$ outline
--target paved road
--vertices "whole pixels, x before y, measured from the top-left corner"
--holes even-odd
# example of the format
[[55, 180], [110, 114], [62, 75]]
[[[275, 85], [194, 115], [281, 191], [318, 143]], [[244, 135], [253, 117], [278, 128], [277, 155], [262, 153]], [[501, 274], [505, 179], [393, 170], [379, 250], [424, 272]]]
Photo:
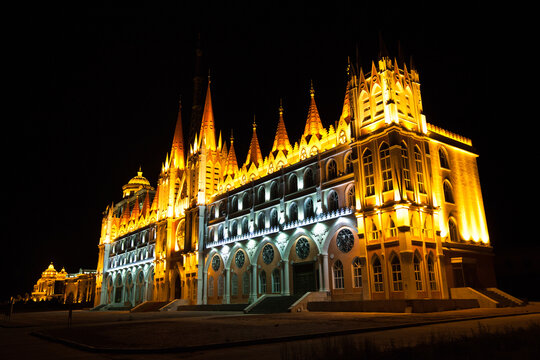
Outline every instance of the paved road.
[[[144, 338], [153, 338], [155, 333], [149, 331], [154, 325], [165, 331], [162, 333], [179, 339], [184, 335], [181, 331], [167, 332], [170, 327], [162, 324], [173, 326], [180, 324], [196, 323], [201, 331], [194, 335], [212, 340], [205, 331], [207, 324], [218, 324], [223, 329], [227, 329], [227, 325], [242, 323], [254, 325], [260, 332], [250, 331], [255, 338], [278, 332], [276, 324], [283, 328], [292, 323], [293, 327], [306, 326], [306, 331], [316, 327], [323, 328], [333, 323], [342, 324], [353, 322], [370, 328], [374, 324], [394, 324], [422, 318], [433, 319], [456, 318], [462, 316], [479, 316], [502, 315], [503, 317], [488, 318], [481, 320], [471, 320], [382, 331], [374, 331], [353, 335], [346, 335], [354, 339], [370, 339], [373, 343], [384, 346], [393, 342], [398, 345], [403, 344], [414, 344], [420, 339], [429, 338], [433, 333], [448, 336], [470, 335], [480, 324], [490, 330], [494, 330], [509, 326], [516, 327], [527, 326], [533, 321], [540, 324], [540, 305], [518, 309], [531, 313], [518, 315], [515, 309], [502, 309], [436, 313], [413, 317], [414, 314], [318, 313], [268, 315], [260, 316], [241, 315], [237, 313], [212, 313], [190, 312], [131, 314], [126, 312], [110, 313], [98, 313], [78, 312], [74, 313], [74, 319], [79, 325], [73, 327], [73, 331], [84, 329], [91, 335], [93, 329], [98, 329], [105, 326], [113, 328], [118, 324], [140, 324], [145, 333], [138, 334]], [[259, 360], [270, 359], [279, 359], [285, 346], [292, 350], [296, 347], [309, 346], [318, 340], [304, 340], [284, 343], [266, 344], [182, 353], [148, 354], [112, 354], [87, 352], [29, 335], [33, 331], [53, 331], [57, 329], [65, 329], [67, 314], [60, 312], [15, 314], [11, 323], [0, 323], [0, 358], [5, 360], [34, 358], [47, 359], [179, 359], [207, 359], [212, 357], [222, 359], [255, 358]]]

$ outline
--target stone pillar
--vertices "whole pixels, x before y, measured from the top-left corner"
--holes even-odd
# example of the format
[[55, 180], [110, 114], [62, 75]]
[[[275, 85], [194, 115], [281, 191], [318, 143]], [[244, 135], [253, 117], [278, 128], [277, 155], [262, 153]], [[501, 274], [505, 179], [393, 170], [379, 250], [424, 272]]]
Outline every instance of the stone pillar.
[[257, 298], [257, 264], [252, 264], [252, 270], [251, 278], [252, 276], [249, 303], [253, 303]]
[[289, 265], [289, 260], [287, 259], [288, 260], [283, 260], [283, 295], [285, 296], [289, 296], [290, 294]]
[[322, 255], [323, 259], [323, 274], [324, 284], [323, 291], [330, 291], [329, 281], [329, 273], [328, 258], [328, 254], [324, 254]]
[[319, 288], [318, 290], [321, 292], [325, 291], [324, 290], [323, 273], [322, 259], [323, 258], [319, 257], [318, 262], [318, 266]]
[[230, 302], [230, 272], [231, 274], [230, 269], [224, 269], [225, 275], [225, 285], [223, 301], [224, 304], [229, 304]]
[[201, 273], [203, 274], [202, 278], [199, 278], [197, 283], [198, 287], [197, 298], [197, 304], [207, 304], [207, 299], [208, 301], [207, 294], [207, 284], [208, 278], [207, 271], [205, 270]]

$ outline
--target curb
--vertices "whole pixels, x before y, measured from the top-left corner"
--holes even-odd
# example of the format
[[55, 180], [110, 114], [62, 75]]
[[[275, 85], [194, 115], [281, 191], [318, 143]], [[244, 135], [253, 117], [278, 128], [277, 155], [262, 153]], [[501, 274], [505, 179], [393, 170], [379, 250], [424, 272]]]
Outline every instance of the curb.
[[125, 348], [117, 348], [97, 347], [62, 338], [55, 337], [39, 332], [31, 332], [30, 335], [49, 341], [69, 346], [84, 351], [96, 353], [111, 353], [134, 354], [159, 353], [180, 353], [236, 347], [296, 341], [313, 339], [334, 336], [340, 336], [391, 330], [406, 328], [432, 325], [456, 322], [485, 319], [540, 314], [540, 311], [526, 313], [491, 315], [443, 320], [438, 320], [404, 324], [400, 324], [368, 328], [341, 330], [308, 334], [302, 334], [283, 337], [264, 338], [258, 339], [236, 341], [230, 342], [188, 346], [179, 346], [160, 348], [139, 348], [135, 349]]

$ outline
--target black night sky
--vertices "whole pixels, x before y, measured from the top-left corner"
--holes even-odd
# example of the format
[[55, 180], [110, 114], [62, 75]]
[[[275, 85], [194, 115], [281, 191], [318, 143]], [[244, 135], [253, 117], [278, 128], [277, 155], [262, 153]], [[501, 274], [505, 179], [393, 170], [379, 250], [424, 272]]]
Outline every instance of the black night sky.
[[[530, 116], [518, 115], [514, 101], [515, 81], [520, 81], [518, 45], [491, 10], [471, 2], [467, 8], [418, 9], [377, 5], [361, 6], [346, 2], [319, 9], [314, 3], [302, 7], [270, 2], [267, 6], [213, 5], [201, 1], [201, 7], [171, 11], [115, 10], [95, 10], [68, 16], [35, 14], [21, 18], [12, 74], [17, 79], [13, 92], [21, 99], [14, 129], [4, 132], [4, 158], [10, 169], [5, 172], [8, 213], [3, 240], [9, 283], [3, 287], [0, 299], [32, 291], [32, 286], [52, 260], [59, 271], [64, 266], [68, 272], [96, 268], [101, 217], [107, 205], [122, 199], [121, 187], [135, 175], [139, 167], [154, 186], [171, 143], [181, 96], [185, 137], [189, 131], [197, 34], [201, 35], [205, 80], [210, 67], [212, 96], [216, 125], [227, 141], [233, 128], [238, 163], [245, 161], [255, 115], [263, 157], [270, 151], [278, 120], [279, 100], [283, 99], [286, 127], [292, 143], [300, 140], [309, 106], [309, 85], [313, 79], [319, 112], [326, 128], [339, 119], [345, 93], [347, 57], [360, 64], [367, 73], [380, 50], [379, 33], [391, 57], [398, 57], [398, 49], [409, 67], [411, 57], [420, 77], [424, 111], [428, 122], [470, 138], [479, 156], [478, 162], [490, 236], [496, 255], [500, 287], [519, 296], [534, 296], [516, 285], [508, 274], [519, 274], [525, 279], [538, 275], [539, 255], [532, 255], [538, 237], [534, 231], [535, 175], [515, 160], [535, 155]], [[522, 109], [535, 107], [524, 96]]]

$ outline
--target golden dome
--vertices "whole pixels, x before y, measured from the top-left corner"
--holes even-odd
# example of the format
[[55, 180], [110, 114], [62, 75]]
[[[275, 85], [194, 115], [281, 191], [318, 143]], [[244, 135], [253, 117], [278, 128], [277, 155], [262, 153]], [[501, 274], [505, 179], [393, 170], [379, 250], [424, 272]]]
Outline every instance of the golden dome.
[[144, 177], [142, 175], [142, 170], [141, 172], [139, 168], [139, 171], [137, 172], [137, 176], [133, 177], [128, 183], [129, 184], [141, 185], [145, 185], [150, 186], [150, 182]]
[[149, 181], [143, 176], [142, 177], [142, 172], [140, 168], [139, 169], [138, 173], [137, 171], [137, 176], [133, 177], [129, 182], [122, 187], [124, 197], [129, 196], [133, 194], [142, 189], [154, 190], [152, 186], [151, 186]]

